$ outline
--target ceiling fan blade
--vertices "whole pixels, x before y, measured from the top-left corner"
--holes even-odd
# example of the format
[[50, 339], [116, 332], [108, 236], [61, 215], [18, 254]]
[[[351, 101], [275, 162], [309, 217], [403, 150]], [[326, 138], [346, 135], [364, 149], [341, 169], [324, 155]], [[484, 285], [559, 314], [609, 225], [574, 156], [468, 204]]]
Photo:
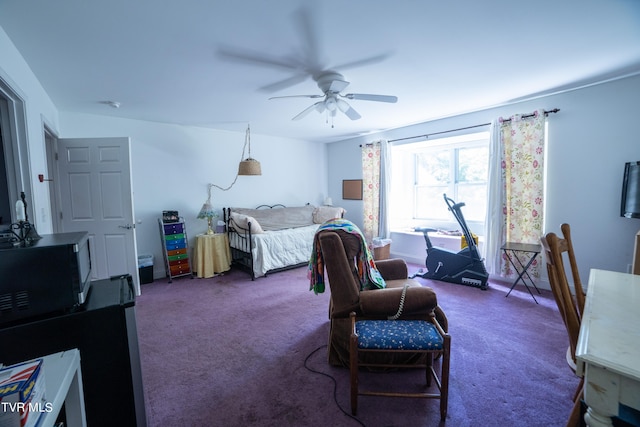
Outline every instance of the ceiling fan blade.
[[341, 70], [358, 67], [375, 63], [381, 62], [386, 59], [392, 55], [389, 53], [385, 53], [383, 54], [377, 55], [370, 57], [357, 60], [346, 63], [333, 67], [331, 69]]
[[259, 88], [262, 92], [274, 92], [289, 88], [290, 87], [302, 82], [309, 78], [309, 74], [303, 73], [305, 74], [297, 74], [283, 80], [269, 84]]
[[268, 98], [270, 100], [284, 98], [321, 98], [324, 96], [322, 95], [291, 95], [287, 96], [276, 96]]
[[317, 20], [313, 17], [319, 15], [313, 11], [309, 5], [302, 7], [295, 12], [293, 17], [302, 43], [302, 57], [307, 69], [312, 73], [323, 69], [321, 62], [321, 51], [320, 44], [318, 40], [318, 29]]
[[288, 58], [281, 58], [264, 55], [260, 52], [239, 48], [220, 47], [217, 52], [219, 57], [241, 63], [275, 67], [281, 69], [289, 69], [299, 70], [300, 66], [299, 63]]
[[357, 100], [364, 100], [381, 102], [394, 103], [399, 99], [395, 96], [382, 95], [368, 94], [359, 94], [349, 93], [351, 94], [341, 95], [341, 96], [348, 99]]
[[357, 120], [361, 118], [361, 115], [356, 111], [345, 101], [341, 99], [337, 99], [337, 105], [340, 110], [341, 111], [348, 117], [352, 120]]
[[320, 101], [314, 104], [313, 104], [291, 119], [295, 121], [301, 119], [307, 115], [312, 111], [315, 109], [319, 111], [318, 109], [321, 105], [323, 110], [324, 109], [323, 105], [324, 101]]

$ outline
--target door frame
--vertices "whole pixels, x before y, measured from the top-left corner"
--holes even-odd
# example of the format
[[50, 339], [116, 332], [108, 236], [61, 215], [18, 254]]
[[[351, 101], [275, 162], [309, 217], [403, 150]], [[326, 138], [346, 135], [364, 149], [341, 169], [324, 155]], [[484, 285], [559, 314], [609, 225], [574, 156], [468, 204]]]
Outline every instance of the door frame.
[[58, 154], [58, 149], [57, 144], [58, 136], [44, 123], [43, 128], [47, 167], [49, 175], [47, 179], [49, 179], [48, 184], [50, 199], [50, 206], [52, 230], [53, 233], [59, 233], [61, 229], [60, 220], [60, 193], [58, 189], [59, 177], [57, 168], [55, 164]]
[[24, 191], [27, 197], [27, 213], [30, 218], [34, 218], [33, 199], [33, 193], [28, 141], [26, 137], [26, 118], [24, 97], [17, 93], [0, 74], [0, 116], [3, 148], [4, 152], [8, 192], [11, 215], [10, 223], [16, 222], [15, 211], [10, 205], [19, 199], [20, 192]]

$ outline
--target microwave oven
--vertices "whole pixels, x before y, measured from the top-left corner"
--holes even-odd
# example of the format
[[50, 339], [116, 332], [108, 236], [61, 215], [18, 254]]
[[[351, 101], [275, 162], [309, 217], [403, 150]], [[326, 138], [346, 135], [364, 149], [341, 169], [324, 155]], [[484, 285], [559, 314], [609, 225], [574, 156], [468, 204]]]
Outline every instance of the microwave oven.
[[21, 245], [9, 248], [0, 249], [0, 325], [17, 322], [24, 319], [56, 313], [73, 311], [84, 304], [90, 287], [91, 275], [91, 258], [88, 232], [72, 232], [46, 235], [26, 245]]

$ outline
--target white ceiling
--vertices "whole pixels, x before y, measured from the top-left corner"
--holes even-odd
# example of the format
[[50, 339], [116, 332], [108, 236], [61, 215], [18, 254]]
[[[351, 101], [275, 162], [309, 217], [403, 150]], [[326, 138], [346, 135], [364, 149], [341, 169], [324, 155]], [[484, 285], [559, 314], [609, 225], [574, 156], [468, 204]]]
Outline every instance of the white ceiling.
[[[640, 72], [640, 0], [429, 1], [425, 0], [327, 0], [306, 2], [299, 0], [118, 0], [98, 1], [76, 0], [0, 0], [0, 24], [29, 64], [59, 110], [206, 127], [242, 132], [249, 122], [254, 133], [326, 142], [349, 138], [365, 132], [404, 126]], [[308, 32], [316, 43], [325, 68], [380, 56], [385, 59], [357, 67], [337, 68], [351, 84], [344, 92], [396, 95], [399, 99], [396, 105], [359, 100], [348, 101], [363, 117], [355, 122], [340, 114], [335, 118], [333, 129], [324, 116], [314, 111], [299, 122], [290, 119], [317, 100], [302, 98], [268, 100], [272, 96], [321, 93], [311, 78], [273, 93], [260, 88], [293, 76], [294, 70], [232, 60], [220, 51], [263, 56], [284, 61], [302, 60], [309, 51], [297, 13], [302, 9], [311, 17]], [[118, 110], [100, 102], [110, 100], [122, 103]]]

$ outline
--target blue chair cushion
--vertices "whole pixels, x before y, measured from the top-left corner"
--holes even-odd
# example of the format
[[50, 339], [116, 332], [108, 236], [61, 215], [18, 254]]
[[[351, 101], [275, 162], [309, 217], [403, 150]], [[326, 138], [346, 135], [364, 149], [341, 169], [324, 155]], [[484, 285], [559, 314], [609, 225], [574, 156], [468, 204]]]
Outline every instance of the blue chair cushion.
[[356, 322], [355, 327], [358, 338], [358, 349], [411, 350], [441, 350], [443, 347], [443, 339], [433, 324], [427, 321], [421, 320], [362, 320]]

